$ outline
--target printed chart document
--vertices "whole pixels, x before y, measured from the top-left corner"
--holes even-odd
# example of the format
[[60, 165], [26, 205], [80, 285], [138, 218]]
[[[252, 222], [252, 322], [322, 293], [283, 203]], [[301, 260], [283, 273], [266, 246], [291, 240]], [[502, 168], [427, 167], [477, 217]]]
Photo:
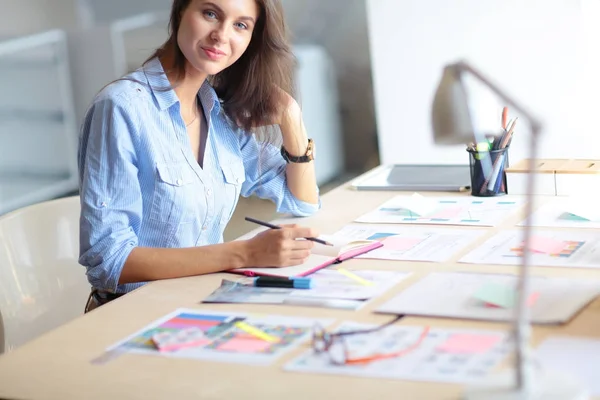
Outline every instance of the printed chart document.
[[[107, 352], [117, 351], [129, 353], [204, 360], [260, 365], [268, 365], [306, 340], [310, 339], [313, 327], [317, 323], [327, 326], [334, 320], [270, 315], [255, 315], [240, 313], [222, 312], [188, 309], [179, 309], [152, 323], [120, 342], [108, 348]], [[191, 328], [202, 331], [203, 338], [195, 340], [194, 346], [176, 351], [166, 352], [158, 350], [152, 339], [157, 334], [170, 333], [177, 334]]]
[[327, 241], [334, 246], [328, 246], [316, 243], [312, 250], [312, 253], [306, 262], [300, 265], [296, 266], [280, 268], [255, 268], [253, 267], [229, 270], [228, 272], [242, 274], [249, 276], [256, 276], [260, 275], [267, 276], [294, 277], [292, 276], [306, 276], [335, 263], [339, 263], [382, 246], [381, 241], [369, 240], [363, 240], [352, 238], [343, 237], [338, 235], [321, 235], [319, 238]]
[[[398, 314], [496, 321], [513, 321], [517, 297], [518, 277], [511, 275], [467, 273], [455, 272], [438, 272], [429, 274], [377, 308], [375, 312]], [[600, 282], [580, 279], [556, 278], [532, 276], [530, 294], [528, 301], [532, 322], [538, 324], [560, 324], [568, 322], [573, 316], [600, 294]]]
[[551, 337], [542, 342], [539, 347], [535, 350], [534, 357], [541, 365], [542, 368], [564, 373], [572, 376], [580, 381], [588, 389], [590, 396], [600, 396], [600, 340], [595, 340], [583, 338], [563, 336]]
[[380, 241], [384, 246], [356, 257], [360, 258], [411, 261], [443, 262], [448, 260], [475, 240], [481, 237], [486, 232], [482, 230], [429, 227], [411, 227], [386, 224], [379, 225], [369, 224], [349, 224], [335, 234], [358, 239], [364, 239]]
[[[530, 252], [531, 266], [600, 268], [600, 232], [592, 231], [557, 231], [536, 229], [532, 237]], [[523, 234], [522, 230], [506, 230], [498, 233], [459, 260], [463, 263], [512, 265], [520, 265], [524, 249]]]
[[367, 270], [350, 271], [333, 269], [322, 269], [310, 276], [314, 287], [310, 289], [298, 289], [263, 287], [255, 287], [251, 285], [252, 278], [247, 278], [237, 281], [223, 280], [221, 286], [210, 295], [202, 301], [205, 303], [242, 303], [281, 304], [336, 308], [357, 309], [363, 306], [367, 300], [380, 296], [411, 274], [407, 272]]
[[[592, 197], [583, 199], [571, 197], [558, 197], [550, 202], [542, 205], [533, 213], [533, 226], [546, 227], [577, 228], [589, 228], [600, 229], [600, 208], [596, 199]], [[526, 219], [519, 224], [519, 226], [526, 226]]]
[[487, 198], [476, 198], [471, 196], [431, 197], [401, 195], [393, 198], [386, 202], [376, 209], [358, 218], [354, 222], [369, 223], [415, 224], [482, 226], [496, 226], [512, 213], [519, 209], [524, 203], [523, 198], [515, 196], [507, 196]]
[[[382, 330], [366, 334], [351, 335], [343, 336], [349, 358], [364, 358], [376, 355], [383, 355], [404, 352], [399, 356], [362, 364], [340, 365], [334, 364], [327, 352], [317, 353], [311, 349], [285, 365], [284, 369], [288, 371], [322, 374], [346, 375], [367, 378], [376, 378], [459, 383], [476, 383], [491, 373], [506, 357], [512, 350], [511, 343], [506, 332], [487, 330], [488, 331], [431, 328], [428, 333], [424, 331], [427, 327], [409, 326], [392, 326]], [[344, 331], [371, 328], [375, 326], [348, 322], [344, 322], [338, 331]], [[424, 332], [425, 337], [421, 340]]]

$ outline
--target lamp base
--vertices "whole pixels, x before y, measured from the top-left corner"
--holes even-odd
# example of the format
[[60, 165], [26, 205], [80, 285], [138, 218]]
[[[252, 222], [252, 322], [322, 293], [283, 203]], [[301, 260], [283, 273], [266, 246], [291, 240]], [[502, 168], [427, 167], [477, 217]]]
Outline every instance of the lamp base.
[[550, 371], [538, 371], [532, 376], [531, 391], [528, 395], [515, 387], [513, 374], [493, 378], [486, 382], [482, 386], [472, 387], [468, 388], [464, 396], [465, 400], [589, 400], [589, 393], [579, 382], [568, 375], [561, 374]]

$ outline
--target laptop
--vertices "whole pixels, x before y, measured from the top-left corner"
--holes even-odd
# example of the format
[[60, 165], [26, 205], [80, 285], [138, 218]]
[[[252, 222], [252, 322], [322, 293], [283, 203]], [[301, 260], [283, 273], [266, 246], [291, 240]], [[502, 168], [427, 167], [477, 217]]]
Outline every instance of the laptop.
[[465, 191], [470, 189], [470, 169], [469, 165], [405, 165], [395, 164], [393, 165], [384, 165], [369, 173], [358, 178], [350, 184], [357, 190], [367, 190], [414, 191], [443, 191], [441, 192]]

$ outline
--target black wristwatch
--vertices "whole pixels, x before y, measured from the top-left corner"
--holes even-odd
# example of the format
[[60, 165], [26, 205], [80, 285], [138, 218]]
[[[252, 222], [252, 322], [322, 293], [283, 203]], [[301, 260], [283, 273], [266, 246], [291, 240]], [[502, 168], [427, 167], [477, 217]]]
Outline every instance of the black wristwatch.
[[284, 147], [285, 146], [281, 146], [281, 154], [284, 159], [287, 163], [306, 163], [314, 160], [315, 156], [315, 149], [313, 140], [309, 138], [308, 141], [308, 145], [305, 154], [301, 156], [296, 156], [290, 155]]

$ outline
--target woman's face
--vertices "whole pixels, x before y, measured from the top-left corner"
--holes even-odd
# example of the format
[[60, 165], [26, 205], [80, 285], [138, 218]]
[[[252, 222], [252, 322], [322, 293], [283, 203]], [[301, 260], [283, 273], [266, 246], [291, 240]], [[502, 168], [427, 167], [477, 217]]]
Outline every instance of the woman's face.
[[209, 75], [215, 75], [237, 61], [246, 50], [250, 42], [253, 30], [259, 15], [259, 10], [256, 0], [192, 0], [182, 16], [178, 37], [178, 45], [189, 63], [196, 69]]

